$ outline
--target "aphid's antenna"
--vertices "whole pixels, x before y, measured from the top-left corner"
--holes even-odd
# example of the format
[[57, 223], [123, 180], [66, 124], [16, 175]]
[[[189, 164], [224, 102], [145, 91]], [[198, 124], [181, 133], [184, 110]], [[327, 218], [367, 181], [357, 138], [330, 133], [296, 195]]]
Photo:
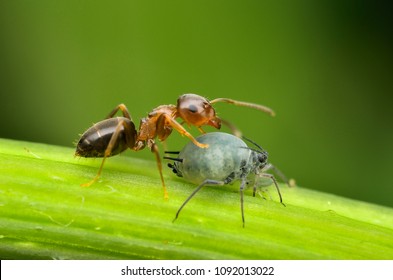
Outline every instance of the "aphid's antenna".
[[183, 162], [183, 159], [168, 157], [163, 157], [164, 159], [173, 160], [179, 162]]
[[255, 142], [248, 138], [244, 136], [242, 136], [243, 139], [251, 143], [257, 147], [260, 151], [264, 151], [264, 149], [259, 145]]
[[266, 151], [252, 148], [248, 147], [239, 147], [241, 148], [250, 150], [255, 152], [259, 154], [268, 153]]

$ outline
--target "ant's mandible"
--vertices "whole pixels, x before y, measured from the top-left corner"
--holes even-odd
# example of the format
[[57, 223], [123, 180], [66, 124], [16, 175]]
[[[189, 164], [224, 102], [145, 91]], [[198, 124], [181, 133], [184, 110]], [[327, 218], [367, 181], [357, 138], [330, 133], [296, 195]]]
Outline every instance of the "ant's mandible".
[[[119, 154], [128, 148], [137, 151], [141, 150], [147, 146], [155, 155], [164, 191], [164, 197], [167, 198], [168, 196], [162, 172], [162, 166], [158, 148], [155, 142], [155, 137], [161, 141], [165, 141], [174, 129], [191, 140], [197, 146], [201, 148], [207, 148], [209, 145], [200, 143], [184, 128], [182, 124], [176, 121], [176, 118], [181, 118], [185, 124], [196, 126], [201, 133], [205, 133], [201, 127], [207, 125], [220, 129], [222, 120], [216, 114], [212, 104], [220, 102], [229, 103], [240, 106], [250, 107], [264, 112], [274, 116], [274, 111], [265, 106], [226, 98], [218, 98], [210, 101], [203, 97], [198, 95], [189, 93], [180, 96], [177, 101], [177, 105], [162, 105], [152, 110], [147, 117], [141, 119], [140, 124], [139, 131], [136, 131], [135, 125], [127, 108], [124, 104], [117, 105], [104, 120], [95, 124], [83, 133], [77, 145], [75, 155], [83, 157], [103, 157], [102, 161], [97, 174], [91, 181], [81, 186], [89, 186], [98, 180], [101, 174], [106, 158], [112, 156]], [[119, 110], [123, 113], [122, 117], [114, 117]], [[231, 127], [234, 133], [238, 135], [236, 128]], [[222, 121], [230, 127], [230, 123]]]

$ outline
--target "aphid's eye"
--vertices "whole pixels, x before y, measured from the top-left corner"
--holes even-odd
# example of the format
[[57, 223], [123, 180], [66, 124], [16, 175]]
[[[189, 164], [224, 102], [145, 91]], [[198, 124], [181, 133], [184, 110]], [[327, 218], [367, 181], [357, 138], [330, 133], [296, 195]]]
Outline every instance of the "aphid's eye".
[[189, 112], [193, 113], [197, 113], [198, 111], [198, 110], [197, 106], [196, 106], [192, 104], [191, 103], [188, 107]]
[[267, 161], [267, 157], [266, 154], [262, 153], [261, 153], [259, 154], [258, 155], [258, 159], [260, 163], [263, 163]]

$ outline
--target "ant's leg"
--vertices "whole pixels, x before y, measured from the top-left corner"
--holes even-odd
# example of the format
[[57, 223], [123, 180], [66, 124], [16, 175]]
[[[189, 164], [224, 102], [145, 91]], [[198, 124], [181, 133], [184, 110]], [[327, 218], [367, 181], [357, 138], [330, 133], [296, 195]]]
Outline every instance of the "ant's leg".
[[178, 217], [181, 211], [184, 207], [199, 190], [203, 187], [207, 185], [225, 185], [225, 183], [224, 181], [220, 181], [207, 179], [196, 188], [186, 200], [185, 200], [176, 213], [176, 215], [173, 221], [171, 222], [174, 222]]
[[[186, 136], [187, 137], [197, 146], [201, 148], [206, 148], [210, 145], [206, 144], [203, 144], [197, 141], [184, 127], [170, 116], [171, 115], [166, 114], [162, 114], [159, 118], [165, 118], [165, 120], [170, 126], [176, 130], [182, 135]], [[158, 136], [161, 141], [164, 140], [165, 140], [165, 138], [161, 138], [159, 134]], [[160, 123], [164, 123], [163, 121], [159, 120]], [[158, 132], [161, 130], [157, 129]]]
[[[197, 128], [201, 134], [206, 134], [206, 133], [203, 129], [202, 127], [197, 127]], [[184, 121], [180, 123], [182, 126], [185, 122]]]
[[197, 127], [201, 134], [206, 134], [206, 132], [204, 131], [202, 127]]
[[105, 160], [106, 160], [106, 156], [105, 156], [102, 161], [98, 172], [96, 176], [90, 181], [86, 183], [81, 184], [82, 187], [88, 187], [90, 186], [98, 180], [101, 174], [104, 164]]
[[155, 155], [156, 157], [157, 166], [158, 168], [162, 184], [164, 191], [164, 198], [167, 199], [168, 199], [168, 193], [165, 184], [162, 171], [162, 165], [160, 157], [158, 148], [156, 144], [155, 145], [154, 140], [150, 140], [150, 142], [148, 142], [148, 146]]
[[209, 102], [212, 104], [219, 102], [223, 102], [233, 104], [239, 106], [247, 107], [259, 110], [264, 112], [272, 116], [275, 116], [275, 112], [271, 109], [268, 107], [261, 105], [253, 103], [246, 102], [240, 101], [235, 100], [226, 98], [217, 98]]
[[156, 120], [155, 125], [156, 130], [156, 134], [159, 140], [163, 143], [165, 143], [165, 141], [169, 136], [172, 132], [173, 129], [172, 126], [168, 125], [166, 125], [167, 120], [166, 122], [165, 114], [160, 114]]
[[130, 119], [132, 122], [132, 118], [125, 104], [119, 104], [112, 110], [106, 118], [107, 119], [111, 118], [120, 110], [125, 118]]
[[[102, 171], [106, 158], [110, 156], [117, 140], [122, 129], [123, 128], [127, 131], [131, 131], [132, 129], [131, 124], [123, 120], [120, 120], [116, 127], [115, 131], [112, 136], [105, 150], [103, 159], [97, 174], [91, 181], [87, 183], [81, 184], [81, 186], [86, 187], [88, 187], [94, 183], [98, 180], [102, 172]], [[131, 143], [133, 145], [132, 141], [136, 141], [131, 139], [135, 139], [135, 134], [133, 137], [130, 133], [128, 137], [127, 144], [130, 148]]]

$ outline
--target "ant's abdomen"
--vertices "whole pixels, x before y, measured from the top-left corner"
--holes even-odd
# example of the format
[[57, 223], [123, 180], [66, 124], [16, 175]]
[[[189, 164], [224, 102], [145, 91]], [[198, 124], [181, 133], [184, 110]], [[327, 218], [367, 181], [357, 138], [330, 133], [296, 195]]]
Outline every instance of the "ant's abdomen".
[[[132, 125], [129, 119], [122, 117], [118, 117], [104, 120], [95, 124], [86, 131], [81, 137], [77, 145], [75, 155], [83, 157], [104, 157], [106, 149], [118, 125], [121, 121], [129, 123]], [[113, 146], [110, 156], [112, 156], [120, 153], [128, 148], [126, 138], [125, 132], [123, 127], [120, 128], [119, 134]]]

